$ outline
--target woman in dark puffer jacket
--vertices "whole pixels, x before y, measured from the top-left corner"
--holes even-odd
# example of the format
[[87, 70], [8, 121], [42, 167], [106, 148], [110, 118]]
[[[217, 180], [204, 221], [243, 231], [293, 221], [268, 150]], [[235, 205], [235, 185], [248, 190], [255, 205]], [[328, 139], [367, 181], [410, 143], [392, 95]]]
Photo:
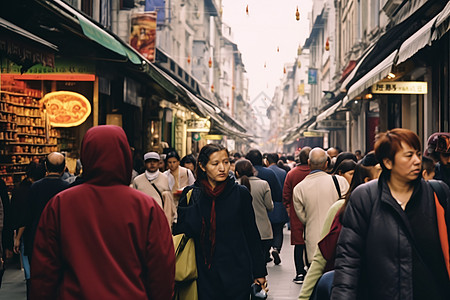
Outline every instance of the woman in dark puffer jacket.
[[421, 178], [421, 146], [418, 136], [411, 131], [404, 129], [395, 129], [379, 135], [375, 147], [375, 154], [383, 169], [380, 179], [360, 186], [352, 193], [342, 221], [343, 226], [338, 242], [335, 265], [335, 275], [331, 299], [402, 299], [450, 299], [450, 269], [447, 226], [450, 214], [449, 212], [445, 221], [444, 211], [450, 198], [450, 191], [446, 185], [440, 183], [444, 197], [437, 199], [430, 185]]

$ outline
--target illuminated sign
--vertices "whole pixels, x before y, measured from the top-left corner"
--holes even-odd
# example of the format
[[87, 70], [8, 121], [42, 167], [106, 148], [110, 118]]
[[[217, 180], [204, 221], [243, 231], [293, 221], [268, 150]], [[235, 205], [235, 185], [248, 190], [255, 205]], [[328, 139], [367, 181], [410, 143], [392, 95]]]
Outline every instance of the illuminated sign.
[[199, 118], [197, 119], [190, 119], [186, 120], [187, 128], [187, 132], [204, 132], [208, 133], [210, 129], [210, 121], [207, 119], [203, 118]]
[[378, 82], [372, 86], [372, 93], [377, 94], [427, 94], [427, 82], [423, 82], [409, 81], [405, 82], [396, 81], [392, 82]]
[[87, 119], [91, 112], [91, 106], [89, 100], [82, 95], [74, 92], [64, 91], [59, 91], [46, 94], [41, 100], [43, 103], [49, 118], [50, 125], [54, 127], [72, 127], [80, 125]]

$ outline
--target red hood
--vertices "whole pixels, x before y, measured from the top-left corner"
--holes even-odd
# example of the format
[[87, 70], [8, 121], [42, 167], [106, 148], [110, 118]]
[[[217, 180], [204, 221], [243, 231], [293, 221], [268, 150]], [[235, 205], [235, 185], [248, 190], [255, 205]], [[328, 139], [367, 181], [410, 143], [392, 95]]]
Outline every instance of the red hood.
[[87, 131], [83, 139], [81, 149], [81, 160], [83, 167], [83, 176], [87, 183], [98, 185], [111, 185], [122, 184], [127, 185], [131, 182], [132, 168], [132, 157], [130, 147], [128, 143], [126, 135], [121, 127], [110, 125], [104, 125], [91, 128]]

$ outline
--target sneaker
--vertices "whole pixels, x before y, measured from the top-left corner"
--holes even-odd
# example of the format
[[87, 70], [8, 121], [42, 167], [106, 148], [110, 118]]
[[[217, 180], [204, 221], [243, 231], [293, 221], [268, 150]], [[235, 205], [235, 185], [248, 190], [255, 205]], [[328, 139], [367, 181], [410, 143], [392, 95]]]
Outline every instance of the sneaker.
[[279, 265], [281, 263], [281, 259], [279, 253], [277, 249], [273, 249], [271, 253], [274, 260], [274, 264], [277, 265]]
[[304, 275], [302, 274], [298, 274], [293, 280], [294, 283], [298, 284], [302, 284], [304, 281]]

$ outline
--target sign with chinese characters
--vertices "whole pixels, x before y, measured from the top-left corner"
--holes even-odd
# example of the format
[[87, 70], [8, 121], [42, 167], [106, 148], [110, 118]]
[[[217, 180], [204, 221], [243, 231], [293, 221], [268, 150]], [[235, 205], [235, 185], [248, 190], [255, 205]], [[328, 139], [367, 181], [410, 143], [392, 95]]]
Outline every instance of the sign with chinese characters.
[[187, 130], [187, 132], [204, 132], [208, 133], [210, 129], [210, 121], [207, 119], [203, 118], [199, 118], [197, 119], [190, 119], [186, 120]]
[[308, 71], [308, 84], [313, 85], [317, 84], [317, 74], [318, 70], [317, 69], [309, 68]]
[[372, 86], [372, 93], [375, 94], [427, 94], [427, 82], [421, 82], [411, 81], [403, 82], [398, 81], [394, 82], [378, 82]]

